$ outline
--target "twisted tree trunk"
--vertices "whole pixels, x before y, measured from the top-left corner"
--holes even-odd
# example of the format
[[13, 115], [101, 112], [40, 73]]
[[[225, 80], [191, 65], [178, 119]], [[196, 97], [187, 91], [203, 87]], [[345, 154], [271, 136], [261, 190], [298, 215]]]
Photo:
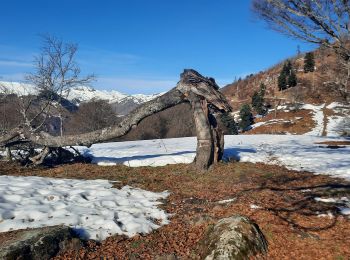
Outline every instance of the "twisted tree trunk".
[[141, 105], [124, 118], [122, 122], [117, 125], [84, 134], [61, 136], [52, 136], [44, 132], [34, 132], [26, 126], [21, 126], [15, 129], [6, 135], [0, 138], [0, 146], [6, 146], [10, 143], [17, 140], [24, 140], [45, 147], [42, 154], [34, 158], [35, 163], [42, 163], [52, 148], [56, 148], [68, 146], [88, 146], [120, 137], [128, 133], [132, 128], [136, 127], [141, 120], [151, 115], [181, 103], [186, 102], [191, 102], [197, 134], [197, 153], [195, 162], [198, 170], [206, 170], [215, 162], [221, 160], [223, 149], [223, 138], [221, 130], [217, 126], [215, 117], [210, 112], [208, 106], [223, 112], [229, 112], [231, 109], [224, 96], [218, 90], [219, 88], [213, 79], [204, 77], [194, 70], [185, 70], [182, 74], [177, 86], [163, 95]]

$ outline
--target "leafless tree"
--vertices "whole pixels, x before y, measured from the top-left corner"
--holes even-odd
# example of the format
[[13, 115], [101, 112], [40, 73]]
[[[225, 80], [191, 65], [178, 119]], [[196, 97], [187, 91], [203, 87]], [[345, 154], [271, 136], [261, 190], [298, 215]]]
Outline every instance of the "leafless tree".
[[350, 47], [349, 43], [350, 35], [350, 0], [253, 0], [252, 5], [253, 11], [261, 18], [267, 22], [272, 29], [301, 40], [312, 43], [332, 49], [340, 57], [341, 61], [340, 65], [344, 67], [344, 71], [341, 75], [342, 79], [336, 82], [344, 95], [349, 96], [349, 92], [350, 64]]
[[101, 100], [93, 99], [92, 101], [86, 102], [80, 104], [78, 110], [75, 112], [73, 114], [66, 125], [66, 129], [65, 131], [69, 134], [76, 134], [85, 133], [111, 126], [121, 121], [118, 117], [113, 108], [106, 100]]
[[42, 112], [49, 110], [52, 106], [56, 106], [60, 120], [60, 135], [63, 136], [63, 118], [62, 111], [60, 106], [62, 99], [67, 98], [70, 89], [77, 86], [86, 85], [90, 84], [95, 78], [92, 74], [84, 77], [80, 77], [81, 70], [76, 61], [76, 55], [78, 48], [77, 44], [65, 43], [61, 40], [53, 36], [45, 35], [43, 38], [43, 45], [41, 49], [41, 53], [34, 58], [34, 72], [27, 75], [26, 80], [35, 86], [40, 93], [47, 101], [43, 108]]

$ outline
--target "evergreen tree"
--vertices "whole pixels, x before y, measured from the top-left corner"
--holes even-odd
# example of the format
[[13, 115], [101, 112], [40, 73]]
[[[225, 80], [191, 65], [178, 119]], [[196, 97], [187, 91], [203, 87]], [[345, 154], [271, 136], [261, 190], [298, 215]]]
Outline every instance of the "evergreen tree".
[[293, 69], [290, 72], [290, 73], [288, 77], [288, 87], [295, 87], [297, 84], [297, 77]]
[[226, 113], [221, 114], [221, 121], [226, 128], [227, 128], [228, 134], [233, 135], [237, 135], [238, 133], [237, 125], [233, 118], [230, 114], [229, 112], [224, 112]]
[[279, 91], [285, 90], [287, 87], [287, 81], [286, 76], [287, 76], [284, 71], [284, 69], [283, 69], [280, 74], [278, 78], [278, 85]]
[[313, 52], [310, 52], [306, 53], [306, 54], [304, 58], [304, 71], [305, 73], [312, 72], [314, 71], [315, 65], [314, 55]]
[[252, 106], [259, 115], [263, 115], [266, 114], [267, 111], [265, 106], [264, 103], [265, 90], [266, 88], [264, 84], [262, 83], [261, 82], [260, 89], [261, 90], [254, 92], [254, 93], [252, 97]]
[[242, 130], [242, 131], [246, 131], [249, 127], [250, 125], [254, 123], [253, 118], [253, 116], [249, 104], [244, 104], [241, 108], [240, 112], [240, 116], [241, 120], [239, 124], [239, 125]]
[[291, 62], [288, 60], [284, 65], [278, 78], [278, 86], [280, 91], [284, 90], [290, 87], [295, 87], [297, 84], [297, 77], [295, 73]]

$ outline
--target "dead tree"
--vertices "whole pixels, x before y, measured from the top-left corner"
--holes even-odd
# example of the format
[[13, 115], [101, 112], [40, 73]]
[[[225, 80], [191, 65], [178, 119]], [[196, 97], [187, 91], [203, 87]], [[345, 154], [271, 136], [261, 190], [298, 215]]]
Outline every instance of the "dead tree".
[[230, 112], [231, 108], [223, 95], [219, 92], [219, 88], [214, 79], [204, 77], [194, 70], [185, 70], [181, 75], [180, 80], [175, 87], [163, 95], [141, 105], [124, 118], [118, 125], [112, 126], [87, 133], [75, 135], [59, 136], [52, 136], [46, 132], [34, 131], [25, 125], [19, 126], [0, 138], [0, 146], [9, 146], [10, 143], [18, 140], [27, 141], [43, 147], [42, 153], [30, 159], [35, 163], [42, 163], [47, 155], [53, 150], [64, 147], [81, 145], [84, 146], [89, 146], [93, 144], [106, 141], [120, 137], [126, 134], [133, 128], [137, 126], [141, 120], [151, 115], [181, 103], [188, 102], [191, 104], [197, 133], [197, 150], [195, 162], [196, 168], [200, 171], [207, 170], [214, 163], [220, 160], [223, 152], [223, 135], [216, 122], [215, 116], [213, 112]]

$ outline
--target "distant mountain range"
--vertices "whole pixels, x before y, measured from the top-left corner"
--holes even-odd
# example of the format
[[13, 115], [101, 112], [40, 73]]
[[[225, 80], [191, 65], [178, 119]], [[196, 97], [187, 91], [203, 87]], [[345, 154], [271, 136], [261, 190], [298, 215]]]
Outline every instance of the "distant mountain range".
[[[130, 95], [124, 94], [114, 90], [106, 91], [108, 90], [98, 90], [91, 87], [85, 86], [78, 86], [80, 87], [75, 87], [65, 92], [64, 97], [75, 105], [79, 106], [80, 103], [84, 102], [88, 102], [94, 99], [105, 100], [109, 102], [114, 108], [116, 112], [121, 115], [125, 115], [142, 103], [149, 101], [163, 94], [164, 93], [150, 95], [138, 94]], [[36, 88], [33, 85], [15, 82], [0, 82], [0, 93], [15, 94], [19, 96], [28, 95], [36, 95], [38, 92]]]

